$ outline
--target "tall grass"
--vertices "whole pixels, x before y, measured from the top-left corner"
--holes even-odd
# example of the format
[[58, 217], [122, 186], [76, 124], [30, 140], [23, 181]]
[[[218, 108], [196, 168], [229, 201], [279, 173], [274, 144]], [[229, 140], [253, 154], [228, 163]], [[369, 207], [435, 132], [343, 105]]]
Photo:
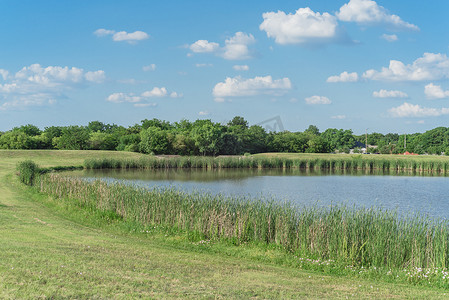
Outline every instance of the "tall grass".
[[91, 182], [51, 173], [40, 176], [36, 185], [40, 191], [58, 198], [77, 199], [82, 206], [116, 214], [124, 219], [150, 226], [160, 225], [187, 232], [199, 239], [225, 239], [237, 244], [252, 242], [279, 245], [297, 256], [321, 259], [331, 259], [348, 265], [370, 267], [375, 266], [398, 270], [406, 268], [447, 268], [449, 261], [449, 224], [447, 220], [431, 219], [418, 216], [400, 217], [394, 212], [370, 208], [349, 208], [342, 206], [334, 206], [329, 208], [309, 207], [298, 208], [290, 204], [282, 204], [262, 199], [231, 198], [226, 196], [195, 193], [186, 193], [179, 190], [158, 188], [150, 190], [118, 183], [107, 183], [98, 180]]
[[316, 170], [357, 170], [372, 171], [430, 173], [445, 174], [449, 172], [449, 160], [435, 160], [410, 157], [404, 158], [365, 156], [360, 155], [343, 157], [338, 155], [334, 157], [330, 156], [319, 158], [302, 157], [294, 158], [282, 158], [276, 157], [272, 158], [250, 157], [185, 157], [161, 158], [149, 156], [138, 159], [114, 159], [110, 158], [96, 159], [89, 159], [85, 161], [84, 167], [88, 169], [129, 169], [133, 168], [144, 169], [189, 168], [201, 168], [205, 169], [228, 168], [284, 168], [288, 169], [292, 168]]

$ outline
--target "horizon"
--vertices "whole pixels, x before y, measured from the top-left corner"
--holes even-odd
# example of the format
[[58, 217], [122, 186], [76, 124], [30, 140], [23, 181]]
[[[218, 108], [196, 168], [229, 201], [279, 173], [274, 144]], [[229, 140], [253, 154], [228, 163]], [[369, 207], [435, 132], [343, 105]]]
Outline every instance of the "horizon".
[[310, 125], [316, 125], [322, 132], [328, 128], [351, 129], [358, 136], [367, 133], [421, 133], [440, 126], [448, 127], [449, 103], [449, 36], [445, 30], [449, 25], [449, 21], [444, 14], [449, 10], [449, 2], [440, 0], [428, 5], [422, 2], [357, 0], [333, 1], [296, 1], [243, 3], [233, 0], [225, 3], [168, 1], [157, 3], [142, 1], [112, 2], [93, 1], [85, 2], [50, 1], [5, 1], [0, 5], [3, 24], [0, 71], [0, 131], [6, 131], [18, 126], [32, 124], [42, 129], [51, 126], [87, 125], [91, 120], [128, 127], [153, 118], [174, 122], [181, 120], [209, 119], [222, 124], [240, 115], [252, 126], [278, 116], [285, 130], [294, 132], [303, 131]]

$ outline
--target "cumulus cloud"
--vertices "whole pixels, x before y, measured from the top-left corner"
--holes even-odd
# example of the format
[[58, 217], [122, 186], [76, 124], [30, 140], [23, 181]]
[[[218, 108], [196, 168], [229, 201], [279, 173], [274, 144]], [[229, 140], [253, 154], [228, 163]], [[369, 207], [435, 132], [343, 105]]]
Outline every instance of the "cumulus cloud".
[[249, 66], [247, 65], [234, 65], [233, 68], [234, 70], [239, 71], [247, 71], [249, 70]]
[[341, 37], [341, 31], [338, 26], [337, 18], [329, 13], [316, 13], [307, 7], [308, 8], [299, 8], [294, 14], [290, 13], [288, 14], [282, 11], [274, 12], [267, 12], [262, 15], [264, 20], [260, 25], [258, 29], [265, 31], [268, 37], [274, 38], [276, 43], [284, 45], [289, 44], [325, 43], [339, 40]]
[[[151, 90], [145, 91], [138, 95], [131, 93], [124, 93], [120, 92], [118, 93], [114, 93], [110, 95], [106, 98], [107, 101], [115, 103], [139, 103], [147, 100], [153, 98], [166, 98], [164, 97], [177, 98], [182, 97], [182, 94], [178, 94], [177, 92], [170, 92], [164, 87], [155, 87]], [[148, 106], [148, 103], [139, 105], [141, 107]], [[137, 104], [133, 106], [138, 106]]]
[[200, 116], [205, 116], [211, 114], [207, 111], [201, 111], [197, 114]]
[[146, 72], [149, 71], [155, 71], [156, 69], [156, 65], [154, 64], [149, 64], [151, 65], [144, 66], [143, 65], [142, 70]]
[[199, 40], [192, 44], [187, 47], [194, 53], [212, 53], [216, 55], [224, 58], [228, 60], [238, 60], [249, 59], [253, 57], [252, 53], [249, 47], [251, 44], [255, 43], [255, 39], [253, 35], [240, 32], [236, 32], [235, 35], [225, 40], [225, 45], [222, 47], [217, 43], [204, 40]]
[[0, 73], [4, 79], [4, 83], [0, 85], [0, 103], [3, 102], [0, 107], [3, 110], [11, 108], [22, 108], [27, 106], [53, 104], [62, 99], [67, 98], [65, 93], [71, 90], [82, 88], [90, 84], [99, 83], [105, 81], [105, 73], [101, 70], [85, 72], [82, 68], [54, 66], [43, 67], [39, 64], [34, 64], [29, 66], [24, 67], [14, 74], [10, 75], [9, 71], [4, 70]]
[[96, 71], [92, 71], [86, 72], [85, 77], [87, 81], [93, 82], [100, 83], [104, 81], [106, 77], [105, 78], [105, 73], [103, 70], [100, 70]]
[[441, 109], [431, 108], [422, 107], [419, 105], [415, 105], [405, 102], [403, 104], [397, 107], [389, 109], [388, 111], [392, 117], [400, 118], [405, 117], [435, 117], [443, 115], [449, 115], [449, 108], [439, 108]]
[[142, 97], [148, 98], [155, 97], [163, 97], [167, 96], [167, 90], [165, 87], [159, 88], [160, 87], [155, 87], [150, 91], [146, 91], [142, 93]]
[[441, 87], [442, 86], [435, 85], [432, 83], [431, 83], [425, 86], [425, 94], [427, 98], [432, 99], [436, 99], [449, 98], [449, 90], [444, 91]]
[[216, 102], [221, 102], [228, 97], [238, 97], [262, 95], [267, 95], [280, 96], [286, 94], [292, 87], [291, 83], [289, 78], [285, 78], [273, 80], [271, 76], [258, 77], [247, 79], [238, 76], [233, 78], [227, 77], [224, 82], [217, 83], [213, 89], [213, 94]]
[[305, 98], [306, 103], [309, 104], [314, 105], [318, 105], [331, 104], [332, 103], [330, 99], [324, 96], [319, 96], [315, 95], [307, 98]]
[[346, 119], [346, 115], [335, 115], [337, 116], [333, 116], [330, 118], [335, 119], [341, 120]]
[[384, 67], [379, 71], [372, 69], [365, 72], [364, 71], [363, 78], [374, 80], [393, 81], [413, 81], [436, 80], [445, 78], [449, 78], [449, 58], [444, 54], [424, 53], [423, 57], [417, 59], [411, 64], [404, 64], [403, 62], [395, 60], [390, 60], [389, 68]]
[[378, 98], [407, 98], [408, 96], [407, 94], [401, 91], [395, 90], [386, 90], [382, 89], [379, 91], [374, 91], [373, 93], [373, 97]]
[[330, 76], [327, 80], [328, 83], [347, 82], [357, 82], [359, 79], [359, 77], [357, 73], [355, 72], [349, 73], [345, 71], [346, 72], [341, 73], [340, 75]]
[[119, 41], [134, 42], [144, 40], [149, 38], [149, 35], [146, 33], [142, 31], [137, 31], [130, 33], [129, 33], [125, 31], [121, 31], [116, 33], [113, 35], [113, 41]]
[[390, 13], [383, 7], [378, 5], [375, 1], [369, 0], [350, 0], [349, 3], [344, 4], [336, 14], [339, 20], [349, 22], [355, 22], [362, 25], [383, 25], [391, 29], [398, 30], [419, 30], [418, 26], [404, 21], [398, 16]]
[[237, 60], [248, 59], [252, 57], [248, 46], [255, 42], [255, 38], [250, 34], [246, 34], [242, 32], [237, 32], [234, 36], [226, 40], [225, 43], [224, 52], [222, 56], [226, 59], [231, 60]]
[[97, 37], [102, 37], [110, 35], [112, 36], [112, 40], [118, 42], [124, 41], [133, 44], [139, 41], [144, 40], [149, 38], [148, 34], [142, 31], [137, 31], [129, 33], [125, 31], [121, 31], [117, 32], [113, 30], [109, 30], [101, 28], [102, 29], [97, 29], [94, 33]]
[[210, 42], [206, 40], [199, 40], [189, 46], [190, 50], [195, 53], [211, 53], [216, 51], [220, 48], [219, 44], [214, 42]]
[[179, 98], [183, 96], [184, 95], [176, 92], [171, 92], [170, 95], [171, 98]]

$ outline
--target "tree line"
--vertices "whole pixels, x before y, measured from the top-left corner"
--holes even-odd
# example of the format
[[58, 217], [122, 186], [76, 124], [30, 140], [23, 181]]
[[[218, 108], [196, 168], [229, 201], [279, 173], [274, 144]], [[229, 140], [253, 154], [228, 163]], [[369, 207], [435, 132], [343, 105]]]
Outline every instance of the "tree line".
[[173, 123], [157, 119], [145, 120], [127, 128], [113, 124], [108, 124], [98, 121], [89, 122], [87, 126], [50, 126], [42, 130], [35, 126], [30, 124], [17, 127], [5, 132], [0, 132], [0, 149], [50, 149], [73, 150], [110, 150], [140, 152], [150, 154], [199, 155], [241, 155], [246, 153], [281, 152], [308, 153], [321, 153], [342, 152], [349, 153], [350, 149], [357, 153], [366, 143], [377, 146], [369, 148], [367, 152], [389, 154], [402, 153], [406, 151], [422, 154], [426, 153], [433, 154], [449, 153], [449, 128], [439, 127], [423, 133], [416, 133], [408, 135], [372, 133], [358, 136], [353, 134], [352, 130], [330, 128], [321, 133], [316, 126], [310, 125], [304, 132], [267, 132], [263, 127], [256, 125], [249, 126], [248, 122], [242, 117], [236, 116], [226, 124], [217, 123], [210, 120], [197, 120], [193, 122], [185, 120]]

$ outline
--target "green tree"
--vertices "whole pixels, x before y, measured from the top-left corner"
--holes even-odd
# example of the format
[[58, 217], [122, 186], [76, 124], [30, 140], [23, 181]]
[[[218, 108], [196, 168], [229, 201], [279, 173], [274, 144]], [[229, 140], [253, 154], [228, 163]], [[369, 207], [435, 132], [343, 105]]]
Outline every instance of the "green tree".
[[169, 130], [173, 127], [172, 126], [168, 121], [165, 121], [161, 120], [154, 118], [151, 120], [146, 119], [141, 121], [142, 125], [142, 129], [146, 129], [150, 127], [157, 127], [163, 130]]
[[41, 130], [36, 126], [34, 125], [29, 124], [22, 126], [19, 128], [18, 129], [26, 134], [26, 135], [31, 136], [36, 136], [41, 134]]
[[303, 132], [307, 134], [314, 135], [312, 136], [320, 135], [320, 133], [318, 127], [314, 125], [309, 125], [309, 127]]
[[57, 138], [56, 146], [58, 149], [69, 150], [84, 150], [88, 149], [89, 144], [88, 143], [90, 137], [89, 132], [85, 127], [79, 126], [69, 126], [63, 128], [61, 136]]
[[[199, 154], [206, 155], [215, 155], [220, 152], [221, 146], [222, 137], [223, 129], [221, 125], [213, 123], [209, 120], [199, 120], [194, 123], [194, 127], [190, 133], [192, 139]], [[203, 121], [199, 123], [198, 121]]]
[[331, 128], [325, 131], [320, 135], [323, 140], [327, 145], [329, 152], [335, 151], [336, 149], [353, 148], [355, 145], [355, 139], [353, 135], [352, 130], [347, 130]]
[[142, 152], [150, 154], [169, 154], [169, 149], [170, 143], [168, 137], [168, 131], [164, 130], [159, 127], [151, 126], [144, 130], [142, 130], [140, 134], [141, 138], [141, 143], [140, 148]]
[[29, 136], [24, 132], [18, 129], [16, 129], [7, 132], [0, 136], [0, 148], [5, 149], [32, 149], [32, 140], [30, 136]]

